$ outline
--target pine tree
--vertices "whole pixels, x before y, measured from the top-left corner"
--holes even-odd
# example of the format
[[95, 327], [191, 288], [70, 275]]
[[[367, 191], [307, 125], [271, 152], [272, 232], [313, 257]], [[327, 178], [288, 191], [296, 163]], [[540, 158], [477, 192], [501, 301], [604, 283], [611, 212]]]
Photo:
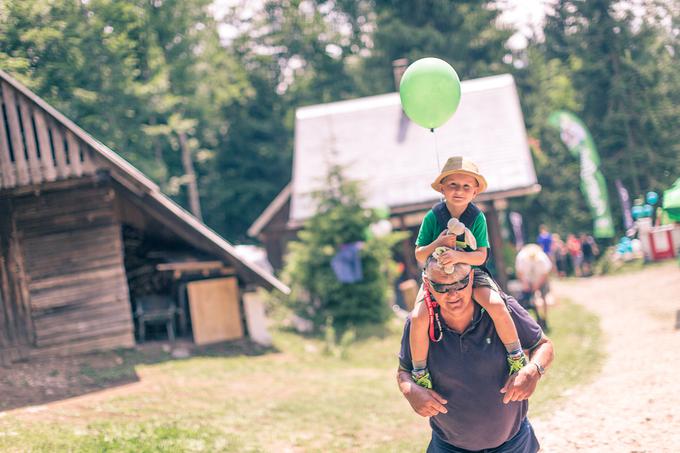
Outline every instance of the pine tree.
[[674, 126], [680, 116], [680, 80], [676, 68], [678, 64], [678, 40], [677, 27], [668, 29], [661, 17], [678, 19], [678, 11], [660, 4], [640, 15], [611, 0], [585, 1], [560, 1], [546, 23], [546, 51], [548, 58], [575, 61], [572, 73], [573, 85], [581, 104], [581, 110], [577, 112], [589, 127], [602, 157], [602, 171], [612, 184], [617, 176], [637, 195], [650, 190], [661, 190], [670, 185], [680, 170], [680, 130]]
[[[547, 19], [545, 26], [545, 41], [531, 43], [522, 56], [523, 64], [515, 71], [529, 134], [535, 140], [532, 148], [541, 194], [520, 200], [513, 200], [511, 207], [523, 211], [530, 240], [540, 223], [546, 223], [559, 233], [586, 231], [592, 229], [592, 220], [579, 189], [579, 164], [567, 151], [556, 132], [547, 127], [545, 120], [552, 111], [560, 109], [570, 110], [582, 118], [590, 130], [601, 157], [601, 169], [608, 183], [610, 202], [615, 223], [622, 232], [621, 209], [613, 182], [619, 177], [635, 197], [649, 190], [659, 191], [669, 186], [680, 171], [680, 130], [672, 125], [679, 116], [680, 77], [675, 69], [679, 49], [677, 36], [649, 11], [639, 17], [609, 1], [593, 1], [559, 1]], [[669, 11], [665, 18], [678, 16]]]
[[[308, 220], [299, 234], [299, 240], [290, 244], [290, 252], [284, 272], [285, 278], [290, 280], [293, 291], [291, 299], [293, 305], [301, 315], [312, 320], [318, 328], [331, 316], [334, 323], [342, 329], [346, 326], [385, 322], [390, 312], [387, 300], [390, 290], [390, 283], [394, 277], [395, 265], [391, 257], [393, 247], [405, 237], [405, 233], [391, 233], [380, 238], [366, 233], [370, 224], [378, 220], [375, 212], [363, 208], [359, 184], [344, 179], [340, 167], [332, 167], [327, 176], [325, 189], [318, 192], [315, 197], [318, 208], [317, 214]], [[342, 244], [365, 241], [360, 254], [364, 279], [350, 284], [338, 282], [330, 263]]]
[[500, 25], [498, 21], [499, 12], [492, 2], [476, 0], [461, 1], [437, 0], [417, 1], [374, 0], [373, 4], [375, 9], [375, 30], [370, 36], [370, 56], [365, 60], [360, 82], [362, 91], [367, 94], [375, 94], [394, 90], [392, 63], [395, 59], [406, 58], [411, 62], [423, 57], [434, 56], [445, 60], [453, 66], [461, 79], [476, 78], [510, 71], [502, 60], [507, 51], [505, 45], [513, 31]]

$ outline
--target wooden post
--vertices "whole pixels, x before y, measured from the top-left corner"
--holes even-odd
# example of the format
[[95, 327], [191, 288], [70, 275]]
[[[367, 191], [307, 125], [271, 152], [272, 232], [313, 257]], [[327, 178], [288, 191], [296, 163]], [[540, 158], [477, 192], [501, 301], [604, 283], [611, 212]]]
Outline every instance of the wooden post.
[[40, 184], [43, 180], [40, 162], [37, 151], [37, 147], [30, 107], [26, 99], [21, 95], [19, 95], [18, 99], [26, 144], [28, 163], [32, 184]]
[[57, 174], [60, 179], [66, 179], [70, 174], [67, 162], [64, 146], [64, 138], [61, 131], [61, 126], [50, 120], [50, 129], [52, 133], [52, 139], [57, 168]]
[[68, 152], [70, 162], [71, 174], [78, 177], [82, 176], [82, 167], [79, 146], [78, 140], [73, 133], [67, 130], [66, 133]]
[[0, 187], [11, 188], [15, 186], [16, 180], [14, 169], [10, 155], [8, 131], [6, 129], [3, 115], [1, 114], [2, 110], [0, 108], [0, 183]]
[[494, 259], [496, 273], [495, 277], [503, 289], [507, 288], [508, 277], [507, 279], [506, 265], [504, 257], [500, 223], [498, 217], [498, 212], [494, 206], [493, 200], [486, 204], [488, 207], [486, 211], [490, 242], [490, 249]]
[[4, 80], [2, 83], [2, 95], [5, 108], [13, 152], [15, 169], [16, 169], [17, 179], [19, 185], [27, 185], [29, 181], [28, 167], [24, 150], [24, 144], [22, 138], [22, 134], [14, 91]]
[[49, 138], [48, 127], [43, 114], [41, 110], [35, 109], [34, 112], [34, 116], [35, 124], [38, 140], [43, 178], [46, 181], [55, 181], [57, 175], [52, 154], [52, 150]]

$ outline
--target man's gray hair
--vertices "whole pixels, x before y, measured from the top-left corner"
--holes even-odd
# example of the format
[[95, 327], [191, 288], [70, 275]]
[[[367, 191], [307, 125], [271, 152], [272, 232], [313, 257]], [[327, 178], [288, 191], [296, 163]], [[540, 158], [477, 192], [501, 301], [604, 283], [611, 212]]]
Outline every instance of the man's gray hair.
[[[469, 274], [472, 268], [469, 264], [459, 263], [454, 266], [454, 272], [451, 274], [456, 281], [458, 281], [464, 278]], [[427, 259], [425, 265], [424, 272], [429, 279], [431, 269], [435, 269], [443, 273], [445, 269], [438, 262], [437, 258], [431, 255]]]

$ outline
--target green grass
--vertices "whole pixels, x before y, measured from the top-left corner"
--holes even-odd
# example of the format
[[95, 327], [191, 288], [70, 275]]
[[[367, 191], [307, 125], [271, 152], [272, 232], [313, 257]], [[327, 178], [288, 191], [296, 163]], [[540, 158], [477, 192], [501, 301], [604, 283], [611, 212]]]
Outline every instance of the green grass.
[[[396, 358], [401, 332], [401, 322], [395, 319], [386, 327], [360, 331], [344, 359], [324, 354], [324, 340], [303, 337], [284, 330], [274, 331], [276, 349], [257, 356], [208, 354], [184, 360], [147, 360], [132, 353], [121, 353], [122, 368], [132, 367], [141, 381], [128, 388], [116, 389], [109, 395], [89, 398], [34, 414], [18, 411], [0, 417], [0, 451], [157, 452], [166, 451], [245, 452], [294, 451], [329, 452], [360, 451], [377, 452], [424, 451], [429, 438], [428, 421], [414, 414], [397, 389], [395, 380]], [[597, 319], [577, 305], [564, 302], [550, 313], [551, 337], [556, 344], [557, 358], [531, 401], [532, 416], [536, 417], [549, 411], [569, 389], [591, 378], [601, 364], [600, 335]], [[114, 379], [120, 375], [114, 370], [101, 370], [84, 367], [83, 371], [91, 378]]]

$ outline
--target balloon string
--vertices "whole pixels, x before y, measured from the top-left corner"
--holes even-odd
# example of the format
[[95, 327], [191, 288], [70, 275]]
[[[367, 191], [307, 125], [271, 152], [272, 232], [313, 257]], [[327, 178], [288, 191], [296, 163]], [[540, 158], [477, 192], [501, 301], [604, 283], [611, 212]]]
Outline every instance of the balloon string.
[[433, 127], [430, 129], [433, 135], [434, 139], [434, 145], [436, 157], [437, 165], [437, 171], [440, 171], [440, 164], [438, 150], [437, 141], [437, 137]]

